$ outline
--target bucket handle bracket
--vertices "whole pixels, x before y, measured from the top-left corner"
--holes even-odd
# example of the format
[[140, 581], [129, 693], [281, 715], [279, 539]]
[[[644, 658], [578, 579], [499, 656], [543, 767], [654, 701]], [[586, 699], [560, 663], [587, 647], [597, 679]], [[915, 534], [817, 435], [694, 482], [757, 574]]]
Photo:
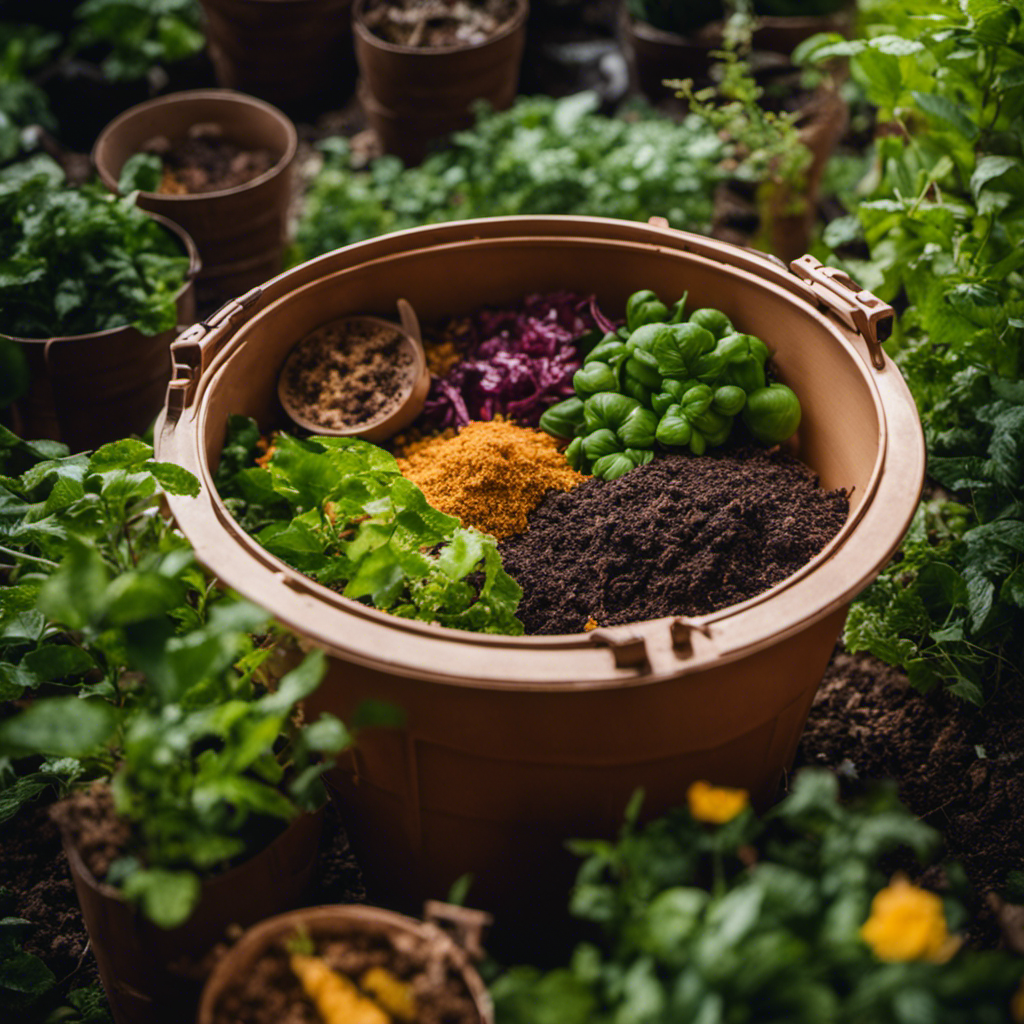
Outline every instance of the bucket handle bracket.
[[885, 366], [882, 344], [891, 335], [894, 316], [893, 308], [859, 286], [842, 270], [824, 265], [809, 253], [792, 262], [789, 267], [799, 277], [807, 282], [819, 301], [851, 329], [860, 333], [867, 342], [872, 365], [880, 371]]
[[207, 318], [191, 326], [172, 342], [170, 347], [173, 371], [172, 378], [168, 385], [166, 404], [168, 418], [174, 422], [196, 397], [198, 384], [219, 350], [238, 314], [252, 306], [261, 296], [262, 288], [257, 286], [236, 299], [232, 299]]
[[644, 635], [627, 634], [605, 629], [596, 629], [589, 634], [590, 643], [600, 646], [607, 647], [611, 650], [616, 668], [625, 669], [633, 668], [643, 672], [650, 670], [650, 661]]

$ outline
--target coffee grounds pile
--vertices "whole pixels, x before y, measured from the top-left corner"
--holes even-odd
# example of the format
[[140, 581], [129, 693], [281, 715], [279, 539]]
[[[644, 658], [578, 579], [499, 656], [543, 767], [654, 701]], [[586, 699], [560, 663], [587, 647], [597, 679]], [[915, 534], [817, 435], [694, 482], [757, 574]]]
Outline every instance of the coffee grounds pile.
[[418, 486], [434, 508], [460, 519], [464, 526], [476, 528], [500, 538], [526, 530], [528, 514], [550, 490], [566, 491], [579, 485], [585, 478], [570, 467], [554, 438], [540, 431], [500, 420], [468, 423], [455, 437], [442, 437], [414, 444], [398, 462], [400, 471]]
[[300, 341], [289, 357], [283, 372], [283, 387], [295, 410], [304, 418], [325, 428], [345, 428], [382, 419], [398, 407], [410, 388], [415, 356], [398, 329], [364, 320], [355, 319], [324, 324]]
[[[413, 936], [397, 935], [394, 947], [383, 936], [355, 932], [344, 939], [313, 935], [317, 953], [330, 968], [356, 981], [370, 968], [383, 967], [411, 985], [416, 1001], [416, 1024], [480, 1024], [480, 1017], [447, 945], [439, 946]], [[322, 1024], [322, 1019], [292, 971], [286, 950], [274, 945], [221, 996], [214, 1010], [214, 1024]]]
[[268, 171], [277, 163], [278, 156], [266, 149], [245, 149], [224, 136], [222, 126], [213, 123], [193, 125], [185, 138], [172, 142], [163, 136], [149, 139], [140, 150], [159, 156], [164, 164], [164, 174], [157, 192], [164, 194], [202, 194], [224, 190], [246, 184]]
[[668, 615], [706, 614], [758, 595], [789, 576], [819, 552], [846, 522], [849, 505], [845, 491], [822, 491], [813, 473], [799, 461], [776, 452], [752, 448], [712, 457], [667, 455], [607, 483], [591, 479], [569, 493], [549, 493], [529, 517], [529, 530], [498, 545], [505, 568], [522, 586], [524, 594], [518, 613], [528, 634], [577, 633], [589, 628], [647, 620]]

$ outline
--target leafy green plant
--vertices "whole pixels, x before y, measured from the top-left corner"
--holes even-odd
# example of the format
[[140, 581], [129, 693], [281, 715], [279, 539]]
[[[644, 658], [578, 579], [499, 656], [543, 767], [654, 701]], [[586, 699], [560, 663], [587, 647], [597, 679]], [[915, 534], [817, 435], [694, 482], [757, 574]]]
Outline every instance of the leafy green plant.
[[[956, 895], [927, 893], [898, 878], [891, 883], [880, 864], [886, 855], [906, 847], [922, 858], [935, 852], [940, 836], [901, 807], [888, 789], [845, 807], [837, 800], [838, 782], [830, 772], [807, 770], [796, 776], [791, 794], [760, 820], [743, 807], [742, 792], [694, 786], [688, 806], [638, 829], [639, 800], [634, 799], [618, 842], [592, 841], [570, 844], [584, 859], [571, 902], [572, 913], [602, 929], [603, 941], [578, 945], [567, 967], [544, 973], [530, 967], [514, 967], [492, 984], [499, 1024], [666, 1024], [681, 1021], [716, 1024], [777, 1021], [795, 1024], [1008, 1024], [1011, 999], [1024, 974], [1024, 964], [1006, 953], [966, 951], [953, 934], [967, 922], [966, 908]], [[959, 874], [951, 866], [946, 873], [955, 882]]]
[[608, 481], [651, 461], [656, 443], [669, 450], [686, 448], [696, 456], [728, 440], [735, 416], [740, 415], [752, 438], [767, 446], [784, 441], [796, 431], [802, 414], [798, 397], [780, 383], [767, 384], [764, 369], [770, 350], [755, 336], [737, 333], [728, 318], [719, 309], [697, 308], [685, 319], [686, 294], [669, 309], [652, 290], [634, 292], [626, 303], [626, 324], [605, 336], [585, 357], [583, 366], [572, 378], [576, 395], [553, 406], [541, 416], [540, 427], [556, 437], [571, 441], [565, 453], [573, 467]]
[[889, 127], [876, 144], [875, 191], [850, 219], [830, 225], [824, 240], [835, 245], [860, 236], [871, 250], [868, 261], [845, 261], [845, 267], [867, 287], [906, 306], [890, 346], [916, 398], [928, 442], [930, 476], [944, 488], [922, 510], [900, 557], [851, 611], [845, 638], [850, 649], [866, 649], [906, 669], [915, 684], [925, 689], [941, 684], [977, 704], [1004, 679], [1020, 680], [1024, 657], [1024, 286], [1024, 138], [1019, 122], [1024, 105], [1024, 3], [971, 0], [963, 5], [922, 0], [910, 5], [872, 2], [869, 38], [850, 41], [827, 39], [808, 44], [809, 57], [849, 56], [853, 73]]
[[[628, 9], [631, 16], [666, 31], [686, 35], [702, 28], [710, 22], [720, 21], [727, 17], [736, 5], [724, 0], [629, 0]], [[852, 0], [754, 0], [753, 9], [758, 15], [781, 16], [819, 16], [831, 14], [850, 6]]]
[[104, 74], [113, 81], [144, 77], [152, 66], [170, 63], [190, 56], [202, 49], [206, 39], [202, 30], [201, 10], [197, 0], [86, 0], [74, 11], [81, 24], [76, 36], [76, 44], [82, 49], [99, 44], [110, 51], [101, 63]]
[[60, 37], [54, 33], [48, 33], [36, 25], [23, 25], [0, 22], [0, 165], [33, 149], [31, 141], [27, 139], [25, 130], [35, 124], [49, 129], [55, 127], [46, 95], [40, 87], [30, 80], [29, 73], [47, 60], [60, 44]]
[[598, 114], [599, 98], [591, 92], [560, 99], [521, 96], [510, 110], [498, 113], [480, 111], [474, 129], [454, 134], [449, 148], [430, 156], [420, 167], [405, 169], [395, 157], [377, 158], [366, 171], [352, 170], [348, 145], [343, 139], [329, 139], [319, 144], [326, 161], [308, 194], [305, 213], [298, 227], [294, 256], [296, 262], [375, 235], [422, 224], [484, 216], [527, 214], [580, 214], [646, 221], [651, 215], [665, 216], [673, 226], [704, 231], [711, 219], [711, 187], [721, 176], [716, 166], [722, 145], [716, 135], [692, 118], [679, 123], [639, 108], [614, 119]]
[[172, 328], [176, 322], [176, 296], [185, 283], [188, 262], [175, 238], [135, 205], [132, 197], [117, 198], [97, 184], [74, 189], [61, 186], [53, 169], [38, 164], [0, 176], [0, 331], [10, 335], [33, 338], [83, 334], [129, 324], [150, 335]]
[[18, 1014], [38, 1007], [40, 999], [53, 990], [56, 984], [55, 976], [40, 958], [22, 949], [22, 939], [26, 931], [31, 928], [31, 923], [12, 914], [14, 908], [13, 897], [9, 891], [0, 886], [0, 1010], [8, 1014]]
[[393, 614], [479, 632], [520, 634], [523, 627], [515, 615], [522, 591], [503, 569], [493, 536], [459, 526], [459, 521], [430, 507], [420, 489], [400, 474], [393, 456], [368, 442], [347, 438], [316, 437], [300, 441], [280, 431], [274, 438], [272, 455], [261, 468], [254, 465], [260, 430], [251, 418], [232, 416], [216, 479], [217, 489], [241, 524], [268, 550], [317, 581]]

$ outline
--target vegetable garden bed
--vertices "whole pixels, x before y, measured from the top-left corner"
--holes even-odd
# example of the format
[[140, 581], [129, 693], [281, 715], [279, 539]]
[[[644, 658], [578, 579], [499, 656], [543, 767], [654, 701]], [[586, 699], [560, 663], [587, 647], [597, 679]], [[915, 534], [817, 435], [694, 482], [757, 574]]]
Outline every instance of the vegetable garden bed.
[[[548, 951], [546, 970], [490, 966], [499, 1024], [783, 1020], [850, 1024], [980, 1024], [1023, 1021], [1024, 824], [1022, 660], [1024, 629], [1024, 291], [1021, 234], [1024, 7], [1015, 0], [861, 0], [858, 32], [801, 44], [801, 89], [828, 86], [851, 110], [851, 128], [822, 174], [822, 198], [807, 208], [800, 119], [780, 96], [759, 110], [755, 90], [790, 78], [732, 61], [715, 92], [665, 102], [666, 115], [627, 103], [609, 118], [626, 78], [616, 37], [620, 7], [535, 0], [528, 29], [529, 81], [598, 85], [599, 93], [524, 98], [436, 147], [418, 168], [371, 156], [358, 104], [301, 126], [291, 252], [293, 263], [395, 229], [478, 216], [582, 213], [648, 220], [766, 245], [772, 201], [796, 204], [782, 213], [815, 222], [814, 252], [900, 311], [887, 347], [916, 397], [929, 448], [929, 488], [902, 549], [853, 609], [808, 718], [793, 769], [829, 769], [829, 774], [788, 775], [778, 796], [790, 797], [763, 820], [730, 790], [678, 788], [680, 811], [640, 826], [632, 804], [618, 842], [576, 830], [584, 863], [571, 905], [588, 941]], [[88, 0], [76, 16], [28, 29], [34, 14], [13, 10], [21, 28], [0, 25], [0, 208], [13, 211], [4, 226], [28, 225], [0, 269], [0, 801], [0, 1014], [39, 1024], [105, 1024], [110, 1018], [49, 804], [71, 789], [114, 774], [118, 810], [131, 825], [111, 879], [164, 925], [184, 919], [210, 866], [254, 853], [298, 808], [314, 804], [315, 762], [398, 725], [395, 708], [371, 707], [362, 718], [289, 720], [284, 697], [314, 693], [314, 663], [288, 678], [300, 656], [263, 614], [209, 587], [179, 535], [158, 523], [158, 488], [184, 499], [195, 482], [140, 442], [124, 441], [89, 457], [13, 437], [9, 409], [27, 377], [23, 357], [1, 335], [23, 335], [27, 317], [47, 335], [88, 329], [82, 315], [100, 308], [96, 331], [127, 317], [154, 332], [169, 325], [184, 261], [164, 242], [145, 241], [130, 202], [71, 187], [86, 177], [80, 157], [102, 125], [66, 117], [70, 83], [83, 74], [116, 114], [172, 83], [213, 86], [196, 3], [172, 0], [157, 15], [144, 0]], [[559, 361], [584, 361], [550, 333], [551, 352], [492, 343], [501, 325], [460, 317], [431, 354], [430, 424], [450, 429], [500, 413], [533, 425], [546, 405], [570, 396]], [[527, 532], [493, 545], [521, 581], [550, 579], [554, 592], [578, 571], [574, 545], [607, 546], [594, 577], [635, 568], [626, 543], [571, 524], [574, 506], [668, 472], [677, 455], [548, 497]], [[307, 903], [364, 902], [363, 867], [349, 849], [343, 820], [329, 811]], [[732, 601], [739, 592], [714, 557], [730, 531], [748, 544], [753, 515], [741, 497], [708, 499], [709, 532], [692, 534], [706, 560], [685, 570], [687, 584], [711, 574]], [[56, 252], [103, 218], [136, 225], [85, 270], [38, 247], [48, 230]], [[586, 607], [523, 617], [531, 634], [629, 624], [595, 594]], [[659, 585], [638, 576], [631, 584], [651, 613], [703, 613], [704, 585], [690, 607], [658, 604]], [[222, 183], [262, 171], [210, 151], [192, 156]], [[628, 456], [618, 441], [576, 463], [588, 470]], [[640, 549], [656, 552], [669, 532], [655, 514]], [[767, 546], [779, 549], [810, 540], [794, 521]], [[163, 757], [178, 766], [181, 792], [201, 796], [174, 803]], [[104, 277], [122, 286], [107, 308], [92, 301]], [[918, 942], [891, 922], [905, 912], [922, 924]], [[554, 935], [566, 915], [563, 901], [545, 903]], [[909, 816], [874, 786], [890, 779]], [[213, 794], [213, 760], [232, 794]], [[524, 393], [543, 395], [543, 407], [516, 408]], [[776, 473], [784, 459], [757, 455]]]

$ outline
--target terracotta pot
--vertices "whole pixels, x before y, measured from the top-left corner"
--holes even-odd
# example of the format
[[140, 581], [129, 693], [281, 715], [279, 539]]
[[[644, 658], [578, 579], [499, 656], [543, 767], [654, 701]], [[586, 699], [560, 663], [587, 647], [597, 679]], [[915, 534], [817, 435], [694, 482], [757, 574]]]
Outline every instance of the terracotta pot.
[[[619, 33], [635, 84], [653, 103], [672, 97], [672, 92], [662, 83], [666, 80], [692, 78], [699, 83], [706, 83], [713, 60], [711, 53], [723, 47], [722, 22], [712, 22], [691, 35], [686, 36], [663, 30], [630, 16], [624, 6], [620, 14]], [[853, 27], [854, 7], [830, 15], [802, 17], [783, 17], [761, 16], [756, 19], [752, 42], [754, 50], [789, 55], [800, 42], [819, 32], [838, 32], [848, 36]]]
[[96, 880], [83, 862], [72, 840], [65, 833], [63, 845], [100, 975], [116, 1024], [181, 1024], [193, 1017], [208, 967], [201, 963], [231, 925], [247, 926], [300, 904], [310, 884], [324, 813], [301, 815], [267, 847], [244, 863], [203, 883], [200, 902], [185, 925], [166, 931], [148, 921], [126, 901], [117, 889]]
[[351, 0], [201, 0], [206, 16], [207, 43], [220, 85], [250, 93], [295, 113], [309, 115], [338, 105], [351, 91], [356, 71], [352, 51]]
[[[761, 808], [770, 802], [795, 751], [809, 708], [851, 601], [886, 564], [910, 523], [923, 482], [925, 449], [915, 405], [898, 371], [877, 346], [875, 332], [891, 322], [890, 307], [805, 262], [796, 265], [810, 283], [766, 256], [692, 234], [627, 221], [555, 216], [471, 220], [398, 232], [335, 251], [294, 268], [229, 308], [214, 329], [194, 328], [174, 346], [181, 376], [169, 386], [167, 410], [156, 434], [158, 456], [191, 469], [203, 483], [199, 499], [168, 498], [177, 522], [208, 569], [330, 655], [329, 675], [308, 702], [310, 715], [327, 709], [345, 718], [366, 697], [388, 701], [406, 710], [405, 729], [364, 731], [358, 747], [329, 778], [345, 809], [346, 826], [376, 900], [404, 908], [445, 892], [463, 873], [473, 874], [472, 902], [497, 916], [491, 948], [518, 937], [520, 955], [531, 954], [552, 928], [552, 908], [563, 907], [576, 864], [563, 848], [569, 837], [615, 835], [632, 791], [644, 786], [647, 816], [682, 803], [689, 783], [700, 778], [747, 789]], [[756, 333], [773, 349], [778, 375], [800, 395], [804, 416], [795, 449], [827, 488], [852, 488], [850, 519], [831, 543], [801, 571], [756, 598], [696, 619], [666, 618], [585, 634], [518, 638], [472, 634], [388, 616], [312, 582], [260, 547], [233, 521], [212, 483], [230, 412], [251, 415], [266, 428], [277, 421], [276, 377], [294, 342], [320, 324], [345, 314], [385, 312], [403, 295], [426, 322], [562, 287], [596, 297], [609, 316], [622, 315], [628, 294], [645, 287], [671, 298], [685, 292], [723, 310], [740, 330]]]
[[435, 946], [437, 958], [447, 965], [449, 972], [460, 974], [479, 1014], [480, 1024], [493, 1024], [493, 1009], [488, 991], [464, 950], [436, 925], [374, 907], [346, 905], [334, 905], [301, 909], [266, 920], [247, 931], [233, 948], [218, 963], [203, 992], [196, 1024], [213, 1024], [218, 1004], [223, 995], [240, 977], [250, 973], [270, 947], [284, 943], [298, 931], [304, 931], [312, 938], [343, 939], [348, 936], [367, 935], [384, 937], [397, 946], [407, 947], [411, 943]]
[[204, 265], [197, 281], [197, 300], [202, 312], [209, 312], [229, 298], [273, 277], [281, 268], [286, 241], [288, 204], [291, 198], [291, 173], [297, 147], [297, 133], [290, 119], [268, 103], [228, 90], [193, 90], [158, 98], [128, 109], [104, 128], [93, 147], [92, 159], [104, 184], [114, 192], [124, 163], [152, 137], [163, 136], [173, 143], [182, 139], [194, 124], [215, 123], [223, 128], [225, 137], [244, 148], [266, 149], [279, 156], [269, 171], [242, 185], [203, 194], [138, 193], [138, 205], [175, 221], [192, 235]]
[[[170, 344], [182, 328], [173, 328], [156, 335], [144, 335], [134, 327], [128, 326], [80, 335], [37, 339], [6, 336], [19, 345], [27, 357], [32, 379], [29, 391], [10, 408], [12, 429], [22, 437], [61, 440], [74, 451], [91, 449], [134, 433], [145, 433], [160, 410], [171, 373]], [[190, 261], [186, 281], [176, 297], [178, 324], [187, 324], [197, 315], [193, 281], [202, 265], [194, 242], [184, 230], [164, 217], [152, 216], [177, 238]]]
[[386, 42], [369, 30], [364, 19], [368, 0], [355, 0], [353, 7], [353, 27], [356, 58], [360, 75], [360, 95], [369, 123], [380, 137], [385, 151], [401, 157], [408, 165], [421, 162], [431, 141], [474, 124], [473, 103], [484, 99], [496, 110], [508, 109], [515, 98], [529, 12], [528, 0], [517, 0], [517, 12], [502, 31], [483, 43], [434, 49], [400, 46]]

